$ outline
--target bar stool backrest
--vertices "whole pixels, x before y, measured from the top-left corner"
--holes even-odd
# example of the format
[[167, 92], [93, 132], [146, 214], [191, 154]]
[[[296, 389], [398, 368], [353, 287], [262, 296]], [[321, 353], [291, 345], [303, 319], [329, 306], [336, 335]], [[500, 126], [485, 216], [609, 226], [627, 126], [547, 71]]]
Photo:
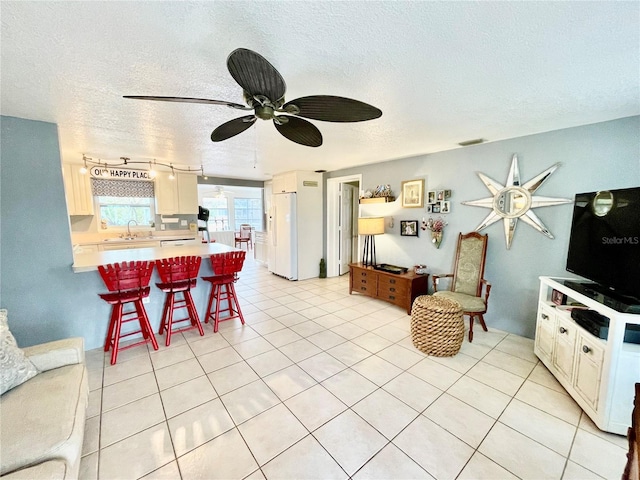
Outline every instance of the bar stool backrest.
[[156, 260], [156, 266], [162, 283], [172, 283], [180, 281], [196, 279], [198, 275], [202, 259], [198, 256], [183, 256], [177, 257]]
[[132, 261], [130, 262], [125, 262], [98, 266], [98, 270], [107, 288], [111, 292], [120, 292], [133, 290], [148, 287], [154, 266], [153, 262], [143, 261]]
[[242, 269], [246, 254], [246, 251], [234, 251], [213, 255], [211, 255], [210, 260], [214, 275], [218, 276], [223, 275], [236, 275]]

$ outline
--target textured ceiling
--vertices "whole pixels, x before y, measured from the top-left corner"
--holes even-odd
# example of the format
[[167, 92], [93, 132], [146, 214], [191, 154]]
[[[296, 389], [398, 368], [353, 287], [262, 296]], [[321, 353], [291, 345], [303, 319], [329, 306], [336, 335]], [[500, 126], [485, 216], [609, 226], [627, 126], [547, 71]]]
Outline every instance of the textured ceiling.
[[[451, 149], [459, 142], [480, 137], [493, 141], [640, 114], [640, 2], [429, 2], [413, 1], [349, 2], [316, 1], [222, 2], [0, 2], [1, 36], [1, 114], [58, 123], [63, 161], [79, 161], [82, 154], [111, 161], [122, 156], [200, 167], [212, 175], [265, 180], [273, 174], [293, 169], [328, 170]], [[383, 110], [383, 117], [369, 122], [340, 124], [312, 121], [322, 132], [325, 144], [318, 148], [301, 147], [283, 138], [270, 122], [256, 121], [256, 126], [223, 143], [211, 143], [210, 134], [219, 124], [246, 113], [219, 106], [125, 100], [121, 95], [147, 95], [201, 97], [243, 103], [241, 90], [226, 70], [227, 55], [238, 46], [258, 51], [280, 71], [287, 83], [287, 99], [316, 94], [341, 95], [369, 103]]]

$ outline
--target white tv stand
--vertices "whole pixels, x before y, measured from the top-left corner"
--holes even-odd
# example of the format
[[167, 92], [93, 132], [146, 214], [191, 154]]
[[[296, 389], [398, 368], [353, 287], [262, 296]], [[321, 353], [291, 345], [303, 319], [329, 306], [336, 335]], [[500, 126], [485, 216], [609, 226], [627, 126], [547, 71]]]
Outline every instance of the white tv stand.
[[[624, 343], [624, 336], [628, 325], [640, 325], [640, 315], [619, 312], [564, 285], [562, 280], [576, 280], [545, 277], [540, 277], [540, 287], [534, 352], [567, 391], [601, 430], [624, 435], [630, 425], [634, 400], [634, 384], [640, 381], [640, 344]], [[610, 319], [607, 340], [598, 338], [577, 324], [572, 318], [568, 307], [574, 302], [578, 302]], [[552, 302], [553, 289], [566, 296], [566, 305], [559, 306]]]

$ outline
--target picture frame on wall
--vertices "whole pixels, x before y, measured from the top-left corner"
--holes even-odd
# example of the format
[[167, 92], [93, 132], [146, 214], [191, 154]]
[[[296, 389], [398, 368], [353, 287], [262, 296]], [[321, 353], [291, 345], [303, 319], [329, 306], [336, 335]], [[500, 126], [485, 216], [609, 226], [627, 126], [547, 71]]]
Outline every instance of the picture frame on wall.
[[445, 197], [445, 190], [437, 190], [436, 193], [436, 201], [441, 202], [439, 201], [443, 201]]
[[429, 213], [441, 213], [440, 210], [440, 202], [437, 202], [432, 205], [431, 206], [431, 212]]
[[433, 191], [428, 191], [427, 198], [427, 203], [430, 204], [434, 204], [436, 201], [436, 192], [432, 190]]
[[451, 195], [451, 191], [450, 189], [446, 189], [445, 191], [444, 189], [444, 199], [446, 200], [450, 199]]
[[404, 220], [400, 222], [400, 230], [401, 236], [413, 236], [418, 237], [418, 220], [414, 220], [406, 221]]
[[450, 201], [443, 201], [441, 202], [440, 203], [440, 213], [444, 214], [446, 213], [450, 213]]
[[402, 197], [402, 208], [424, 208], [424, 179], [416, 179], [418, 180], [403, 181], [401, 185]]

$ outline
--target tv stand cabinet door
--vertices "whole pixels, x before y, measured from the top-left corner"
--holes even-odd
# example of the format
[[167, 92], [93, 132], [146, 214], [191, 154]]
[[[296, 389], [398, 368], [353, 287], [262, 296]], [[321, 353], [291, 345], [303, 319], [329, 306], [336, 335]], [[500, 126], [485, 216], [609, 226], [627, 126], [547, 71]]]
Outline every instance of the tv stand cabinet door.
[[604, 355], [604, 350], [584, 334], [580, 333], [578, 339], [576, 353], [576, 373], [574, 386], [579, 395], [595, 410], [598, 410], [599, 393]]

